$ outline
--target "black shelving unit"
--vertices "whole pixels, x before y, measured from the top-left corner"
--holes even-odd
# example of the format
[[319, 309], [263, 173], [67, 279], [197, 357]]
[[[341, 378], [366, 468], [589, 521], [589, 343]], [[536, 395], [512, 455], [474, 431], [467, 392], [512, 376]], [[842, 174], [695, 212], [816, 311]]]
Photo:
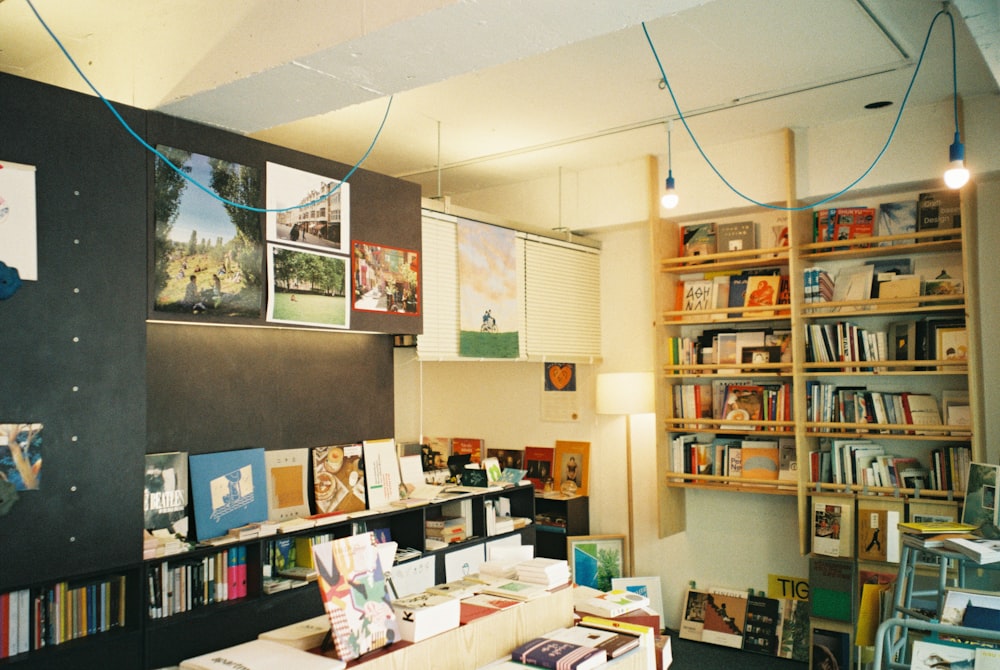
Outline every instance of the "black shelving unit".
[[586, 495], [569, 498], [546, 498], [538, 495], [535, 500], [536, 556], [560, 559], [567, 559], [567, 537], [590, 534], [589, 517], [589, 499]]

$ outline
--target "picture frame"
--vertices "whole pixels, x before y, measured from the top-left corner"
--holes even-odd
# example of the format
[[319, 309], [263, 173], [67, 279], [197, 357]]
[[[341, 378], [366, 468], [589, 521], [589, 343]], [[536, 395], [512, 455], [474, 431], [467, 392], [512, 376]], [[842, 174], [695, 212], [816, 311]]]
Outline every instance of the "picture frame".
[[620, 589], [639, 594], [649, 599], [649, 607], [662, 617], [664, 615], [663, 608], [661, 586], [661, 580], [659, 576], [645, 576], [641, 577], [621, 577], [612, 579], [612, 589]]
[[583, 496], [588, 494], [589, 466], [589, 458], [590, 442], [557, 440], [555, 444], [553, 467], [554, 482], [556, 491], [569, 495], [578, 495]]
[[741, 362], [744, 367], [753, 370], [755, 365], [781, 362], [781, 358], [782, 354], [780, 346], [753, 346], [749, 347], [744, 347], [741, 351], [742, 358]]
[[626, 574], [628, 562], [626, 536], [615, 534], [572, 536], [567, 537], [567, 556], [571, 571], [571, 577], [574, 583], [604, 591], [612, 589], [612, 579], [630, 576]]
[[939, 327], [935, 329], [935, 357], [940, 360], [968, 360], [968, 334], [965, 326], [955, 326], [953, 327]]

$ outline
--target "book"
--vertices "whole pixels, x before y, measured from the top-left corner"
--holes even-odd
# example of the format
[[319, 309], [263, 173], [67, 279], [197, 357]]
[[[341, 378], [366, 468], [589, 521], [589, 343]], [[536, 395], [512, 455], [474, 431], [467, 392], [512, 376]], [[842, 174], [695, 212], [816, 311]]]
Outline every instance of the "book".
[[727, 590], [709, 589], [705, 599], [704, 618], [701, 636], [701, 641], [718, 645], [736, 648], [742, 648], [745, 629], [748, 594], [744, 592], [736, 592]]
[[582, 623], [577, 625], [558, 629], [545, 634], [544, 637], [558, 641], [574, 643], [583, 646], [593, 647], [604, 650], [609, 659], [615, 658], [639, 646], [640, 638], [636, 635], [595, 628]]
[[[883, 203], [879, 205], [876, 221], [876, 236], [904, 235], [916, 231], [917, 200], [906, 200]], [[913, 243], [914, 238], [906, 238], [902, 239], [880, 242], [880, 246], [908, 244]]]
[[971, 539], [956, 537], [948, 537], [943, 542], [943, 548], [960, 553], [980, 564], [994, 563], [1000, 561], [1000, 539], [979, 538]]
[[925, 640], [914, 640], [911, 650], [910, 670], [939, 670], [943, 668], [972, 668], [976, 657], [975, 646]]
[[874, 266], [867, 264], [842, 267], [838, 272], [835, 279], [832, 302], [855, 301], [861, 301], [870, 299], [874, 277]]
[[470, 463], [480, 463], [483, 457], [484, 445], [484, 440], [480, 438], [465, 438], [457, 437], [451, 439], [451, 451], [452, 455], [470, 455]]
[[853, 535], [851, 531], [853, 523], [853, 503], [850, 499], [821, 496], [814, 496], [812, 500], [813, 505], [812, 522], [812, 553], [835, 557], [850, 557], [852, 553]]
[[[764, 307], [777, 305], [780, 291], [780, 275], [755, 275], [748, 275], [748, 283], [744, 298], [744, 307]], [[756, 310], [751, 313], [755, 316], [765, 316], [774, 312]]]
[[857, 595], [857, 571], [854, 561], [818, 556], [810, 556], [809, 561], [809, 596], [810, 614], [814, 617], [849, 622], [853, 621], [854, 605]]
[[188, 452], [177, 451], [145, 455], [144, 495], [144, 529], [151, 531], [163, 529], [173, 535], [186, 538], [189, 532], [188, 501]]
[[268, 516], [265, 456], [263, 447], [219, 452], [194, 454], [189, 457], [189, 464], [195, 523], [195, 532], [199, 541], [226, 535], [230, 529], [252, 523], [266, 520]]
[[[723, 253], [751, 250], [757, 248], [756, 233], [757, 225], [752, 221], [742, 221], [738, 222], [727, 222], [716, 224], [716, 245], [718, 252]], [[775, 244], [770, 246], [779, 246]]]
[[267, 487], [268, 519], [279, 521], [306, 516], [310, 514], [309, 500], [307, 490], [310, 461], [308, 448], [296, 448], [294, 449], [270, 450], [265, 451], [265, 463], [267, 470], [266, 483]]
[[608, 654], [602, 649], [549, 639], [544, 637], [538, 637], [516, 647], [511, 654], [513, 660], [526, 665], [554, 670], [590, 670], [606, 663]]
[[909, 521], [905, 522], [900, 522], [898, 526], [901, 532], [912, 535], [966, 534], [977, 530], [979, 526], [962, 522], [952, 521]]
[[917, 214], [916, 229], [920, 232], [931, 230], [941, 230], [961, 227], [960, 196], [959, 191], [941, 190], [939, 191], [920, 193], [917, 202]]
[[481, 593], [491, 595], [500, 596], [520, 601], [530, 600], [549, 595], [549, 591], [541, 585], [515, 580], [508, 580], [495, 584], [490, 584], [486, 585], [481, 589]]
[[313, 478], [313, 496], [315, 511], [319, 513], [336, 512], [358, 512], [366, 509], [365, 496], [365, 483], [362, 456], [363, 448], [360, 443], [320, 446], [312, 449]]
[[263, 639], [287, 645], [298, 649], [307, 650], [319, 647], [331, 629], [329, 619], [326, 613], [318, 616], [274, 629], [262, 632], [258, 635], [258, 639]]
[[699, 224], [688, 224], [680, 228], [682, 253], [684, 257], [702, 256], [716, 253], [716, 236], [714, 223], [701, 223]]
[[381, 648], [399, 639], [398, 621], [391, 604], [390, 595], [373, 533], [368, 532], [312, 545], [313, 561], [319, 574], [318, 584], [325, 611], [330, 620], [335, 651], [338, 658], [348, 662], [370, 651]]
[[740, 471], [741, 478], [752, 479], [778, 480], [780, 475], [779, 452], [779, 446], [777, 441], [769, 440], [742, 440], [740, 450], [741, 462]]
[[556, 440], [553, 458], [554, 488], [560, 492], [578, 495], [588, 495], [590, 441]]
[[852, 657], [851, 650], [852, 646], [850, 632], [843, 630], [834, 630], [812, 627], [811, 632], [810, 644], [811, 668], [825, 668], [844, 669], [852, 667]]
[[424, 592], [404, 596], [393, 601], [392, 606], [399, 622], [399, 630], [403, 640], [411, 642], [417, 642], [460, 626], [460, 601], [453, 597]]
[[712, 309], [714, 307], [713, 298], [713, 279], [688, 279], [683, 282], [683, 292], [681, 309], [684, 311], [699, 311]]
[[271, 670], [275, 668], [294, 668], [298, 670], [339, 670], [346, 667], [345, 661], [329, 658], [268, 639], [258, 639], [184, 660], [180, 665], [180, 670], [230, 670], [235, 667], [244, 670]]
[[607, 618], [617, 617], [639, 608], [649, 605], [649, 598], [633, 592], [622, 589], [614, 589], [601, 593], [580, 602], [575, 603], [575, 609], [579, 612]]
[[547, 481], [551, 488], [554, 453], [554, 447], [548, 447], [526, 446], [524, 452], [526, 474], [525, 478], [532, 482], [536, 490], [544, 490]]
[[364, 462], [366, 500], [368, 509], [374, 510], [383, 508], [400, 499], [402, 481], [397, 456], [394, 438], [383, 438], [385, 439], [367, 440], [362, 442], [363, 449], [362, 458]]

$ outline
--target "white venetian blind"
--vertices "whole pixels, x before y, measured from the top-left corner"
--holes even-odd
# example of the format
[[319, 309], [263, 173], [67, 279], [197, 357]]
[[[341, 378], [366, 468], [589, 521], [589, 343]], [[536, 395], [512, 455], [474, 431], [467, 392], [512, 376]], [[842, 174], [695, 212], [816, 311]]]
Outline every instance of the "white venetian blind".
[[459, 341], [459, 303], [456, 217], [424, 210], [422, 220], [422, 263], [423, 333], [417, 337], [418, 356], [429, 359], [458, 357]]
[[[600, 356], [600, 257], [598, 249], [521, 232], [517, 236], [518, 268], [518, 293], [521, 299], [519, 337], [521, 359], [592, 359]], [[459, 298], [456, 217], [424, 209], [422, 230], [423, 332], [417, 339], [418, 356], [423, 360], [459, 359]]]
[[525, 328], [523, 348], [529, 356], [550, 358], [555, 357], [599, 357], [601, 352], [600, 305], [600, 250], [529, 235], [525, 238]]

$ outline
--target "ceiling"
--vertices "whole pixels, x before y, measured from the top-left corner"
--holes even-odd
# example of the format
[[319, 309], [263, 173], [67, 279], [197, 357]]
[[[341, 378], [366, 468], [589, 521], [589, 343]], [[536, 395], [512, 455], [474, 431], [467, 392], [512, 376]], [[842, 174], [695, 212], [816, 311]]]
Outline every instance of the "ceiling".
[[[937, 0], [391, 0], [32, 0], [35, 8], [96, 88], [110, 100], [175, 115], [352, 165], [364, 156], [394, 95], [384, 128], [364, 168], [420, 183], [425, 197], [462, 194], [666, 153], [665, 119], [677, 116], [649, 42], [654, 45], [680, 107], [704, 147], [785, 128], [798, 128], [871, 114], [863, 105], [885, 99], [899, 108], [932, 19], [942, 6]], [[91, 92], [31, 10], [28, 0], [0, 0], [0, 71], [76, 90]], [[969, 96], [997, 93], [1000, 76], [1000, 14], [997, 0], [955, 0], [959, 94]], [[951, 93], [951, 58], [947, 19], [937, 21], [909, 106], [946, 99]], [[675, 126], [674, 151], [692, 146]]]

